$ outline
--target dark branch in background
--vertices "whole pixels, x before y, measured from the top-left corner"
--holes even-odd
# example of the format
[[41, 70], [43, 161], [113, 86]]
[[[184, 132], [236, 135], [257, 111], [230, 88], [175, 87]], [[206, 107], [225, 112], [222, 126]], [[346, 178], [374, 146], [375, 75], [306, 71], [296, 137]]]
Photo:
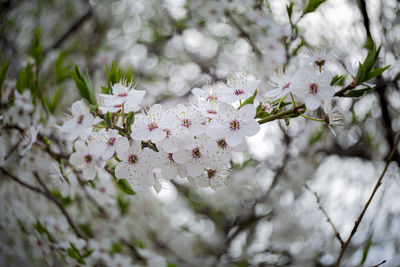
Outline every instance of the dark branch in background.
[[325, 216], [327, 220], [327, 221], [331, 226], [334, 232], [336, 237], [339, 241], [342, 247], [343, 247], [344, 243], [343, 239], [341, 238], [340, 234], [337, 229], [333, 222], [329, 216], [326, 210], [323, 207], [320, 198], [317, 193], [311, 190], [308, 185], [305, 185], [305, 188], [311, 192], [315, 197], [319, 208]]
[[355, 224], [348, 238], [345, 242], [341, 249], [341, 250], [336, 262], [335, 267], [339, 267], [341, 260], [343, 257], [347, 247], [348, 247], [352, 238], [357, 231], [358, 227], [360, 224], [375, 194], [382, 183], [383, 178], [393, 158], [399, 144], [400, 140], [400, 133], [399, 133], [393, 148], [389, 155], [382, 173], [379, 178], [370, 196], [358, 218], [355, 222]]
[[27, 188], [32, 191], [40, 194], [44, 196], [53, 202], [60, 210], [66, 218], [69, 224], [75, 233], [78, 237], [86, 240], [86, 238], [75, 224], [72, 219], [68, 212], [65, 209], [58, 199], [49, 191], [47, 187], [40, 178], [36, 172], [33, 173], [36, 179], [43, 188], [43, 190], [40, 189], [26, 183], [9, 172], [2, 167], [0, 167], [0, 170], [12, 179], [24, 187]]
[[63, 34], [51, 45], [43, 51], [44, 56], [45, 55], [50, 51], [61, 47], [62, 44], [74, 33], [93, 15], [93, 11], [90, 7], [86, 12], [71, 25], [64, 34]]
[[[383, 77], [380, 74], [377, 78], [377, 84], [375, 89], [378, 94], [379, 100], [382, 116], [382, 120], [384, 125], [385, 131], [385, 138], [388, 143], [391, 151], [393, 149], [394, 143], [395, 135], [392, 128], [392, 119], [389, 112], [389, 104], [387, 100], [387, 94], [388, 88], [390, 83], [396, 83], [396, 79], [398, 74], [393, 81], [384, 81]], [[363, 24], [365, 28], [367, 36], [367, 40], [365, 41], [373, 40], [371, 34], [370, 26], [370, 22], [368, 14], [365, 0], [360, 0], [359, 5], [360, 3], [360, 11], [362, 15], [363, 20]], [[400, 154], [395, 150], [394, 160], [400, 165]]]

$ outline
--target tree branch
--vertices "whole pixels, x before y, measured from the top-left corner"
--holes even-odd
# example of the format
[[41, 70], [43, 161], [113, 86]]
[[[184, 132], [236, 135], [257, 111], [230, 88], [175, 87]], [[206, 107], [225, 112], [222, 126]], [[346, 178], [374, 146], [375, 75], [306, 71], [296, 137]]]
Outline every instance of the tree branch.
[[382, 173], [379, 178], [370, 196], [357, 220], [356, 219], [355, 224], [348, 238], [345, 242], [341, 249], [340, 253], [335, 264], [335, 267], [339, 267], [341, 261], [348, 246], [349, 245], [352, 238], [356, 232], [370, 204], [378, 189], [382, 183], [383, 178], [387, 170], [394, 155], [397, 150], [397, 146], [399, 145], [400, 139], [400, 133], [399, 133], [396, 140], [395, 144], [389, 155]]
[[307, 190], [314, 194], [315, 197], [318, 205], [319, 205], [319, 208], [325, 216], [328, 222], [331, 226], [334, 232], [336, 237], [339, 241], [341, 245], [342, 248], [344, 244], [344, 242], [342, 238], [341, 238], [340, 234], [335, 226], [333, 222], [324, 208], [323, 207], [320, 198], [316, 192], [312, 191], [308, 185], [306, 183], [305, 187]]

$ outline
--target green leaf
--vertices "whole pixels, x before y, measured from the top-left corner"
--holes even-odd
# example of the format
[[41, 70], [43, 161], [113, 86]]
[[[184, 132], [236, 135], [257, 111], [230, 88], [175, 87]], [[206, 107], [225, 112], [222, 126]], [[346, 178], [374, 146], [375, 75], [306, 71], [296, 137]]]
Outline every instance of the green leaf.
[[118, 179], [116, 182], [117, 185], [120, 190], [130, 195], [135, 195], [136, 193], [131, 187], [129, 183], [126, 179]]
[[366, 73], [366, 72], [365, 68], [363, 64], [359, 63], [359, 68], [357, 72], [356, 78], [355, 79], [357, 84], [360, 84], [365, 81]]
[[123, 247], [122, 245], [117, 243], [113, 243], [112, 245], [111, 252], [114, 253], [119, 253], [123, 251]]
[[33, 88], [34, 84], [34, 75], [32, 65], [28, 64], [25, 68], [22, 68], [19, 70], [17, 82], [16, 86], [19, 93], [22, 93], [24, 89], [29, 89]]
[[387, 66], [386, 66], [382, 68], [377, 68], [373, 70], [367, 75], [366, 80], [367, 81], [376, 77], [383, 73], [384, 71], [390, 67], [390, 65], [389, 65]]
[[286, 10], [289, 18], [291, 19], [292, 14], [294, 5], [294, 2], [292, 1], [290, 1], [289, 6], [287, 3], [286, 8]]
[[370, 248], [372, 244], [372, 237], [370, 236], [365, 247], [363, 251], [362, 258], [360, 264], [361, 265], [363, 265], [365, 262], [367, 258]]
[[105, 122], [107, 126], [108, 127], [112, 127], [113, 125], [112, 114], [111, 112], [107, 112], [105, 116]]
[[82, 97], [88, 101], [91, 105], [96, 106], [97, 106], [97, 102], [95, 96], [93, 87], [89, 77], [88, 71], [86, 69], [86, 74], [84, 77], [82, 74], [78, 66], [79, 65], [75, 65], [74, 71], [72, 73], [72, 77], [73, 77], [79, 93]]
[[118, 205], [120, 209], [121, 214], [123, 215], [128, 214], [126, 213], [130, 210], [129, 209], [130, 204], [129, 199], [123, 197], [123, 195], [119, 194], [117, 198]]
[[67, 255], [74, 259], [79, 263], [84, 265], [86, 264], [82, 257], [82, 256], [79, 255], [79, 251], [73, 246], [72, 247], [67, 249]]
[[64, 65], [64, 59], [66, 55], [66, 52], [60, 52], [57, 58], [54, 63], [54, 67], [56, 80], [57, 83], [60, 83], [69, 78], [69, 71], [71, 68], [71, 64]]
[[134, 112], [129, 112], [126, 118], [126, 125], [128, 132], [131, 128], [132, 123], [133, 124], [135, 118], [134, 116]]
[[250, 97], [245, 100], [239, 107], [239, 109], [248, 104], [253, 104], [254, 102], [254, 100], [257, 94], [257, 90], [255, 90], [254, 94]]
[[79, 224], [79, 227], [85, 235], [89, 237], [93, 237], [93, 233], [91, 229], [90, 224]]
[[303, 12], [303, 14], [308, 14], [306, 13], [314, 12], [320, 5], [326, 1], [327, 0], [309, 0]]
[[8, 69], [9, 63], [7, 59], [5, 59], [2, 64], [0, 68], [0, 92], [2, 88], [2, 87], [6, 77], [6, 73]]
[[336, 75], [332, 78], [331, 83], [330, 85], [332, 86], [336, 85], [343, 86], [344, 84], [344, 83], [346, 76], [344, 75]]
[[358, 97], [362, 96], [367, 93], [373, 91], [373, 88], [372, 88], [368, 86], [365, 88], [356, 90], [352, 90], [346, 93], [346, 96], [353, 97]]
[[39, 66], [42, 62], [44, 58], [43, 53], [43, 46], [42, 46], [40, 41], [41, 33], [39, 28], [36, 28], [33, 33], [33, 37], [31, 41], [31, 45], [28, 51], [28, 54], [34, 59], [37, 66]]
[[51, 234], [48, 231], [41, 223], [38, 219], [36, 222], [37, 223], [33, 225], [34, 227], [40, 235], [44, 235], [43, 234], [47, 235], [48, 238], [50, 242], [54, 242], [55, 241]]
[[316, 131], [317, 132], [312, 133], [310, 137], [309, 138], [309, 145], [313, 145], [315, 144], [322, 139], [324, 133], [324, 129], [322, 126], [321, 128]]

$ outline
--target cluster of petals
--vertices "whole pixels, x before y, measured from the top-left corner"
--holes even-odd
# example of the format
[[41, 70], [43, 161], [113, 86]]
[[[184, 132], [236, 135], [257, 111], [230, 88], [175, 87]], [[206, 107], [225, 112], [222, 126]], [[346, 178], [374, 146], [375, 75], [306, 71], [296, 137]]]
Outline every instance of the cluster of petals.
[[[128, 136], [115, 129], [104, 127], [95, 127], [103, 120], [99, 117], [94, 117], [84, 100], [76, 101], [71, 108], [72, 117], [60, 127], [61, 131], [67, 134], [70, 140], [74, 140], [75, 150], [70, 159], [70, 163], [83, 172], [83, 177], [88, 180], [94, 179], [96, 175], [96, 169], [104, 166], [107, 160], [112, 164], [117, 178], [127, 180], [135, 191], [144, 191], [153, 186], [157, 191], [161, 188], [160, 179], [172, 179], [178, 176], [185, 178], [195, 186], [206, 187], [217, 189], [229, 183], [231, 155], [233, 151], [243, 151], [245, 147], [245, 137], [256, 135], [260, 128], [255, 119], [256, 110], [254, 105], [250, 104], [238, 107], [238, 102], [243, 100], [253, 95], [260, 81], [240, 72], [229, 77], [227, 83], [206, 84], [203, 88], [196, 88], [192, 91], [196, 99], [195, 103], [185, 104], [180, 104], [167, 109], [158, 103], [136, 114]], [[135, 90], [120, 83], [113, 85], [113, 93], [109, 95], [101, 94], [102, 103], [98, 109], [102, 112], [123, 112], [137, 111], [146, 91]], [[123, 122], [118, 121], [118, 129], [124, 127]], [[123, 105], [124, 109], [117, 109], [116, 105]]]

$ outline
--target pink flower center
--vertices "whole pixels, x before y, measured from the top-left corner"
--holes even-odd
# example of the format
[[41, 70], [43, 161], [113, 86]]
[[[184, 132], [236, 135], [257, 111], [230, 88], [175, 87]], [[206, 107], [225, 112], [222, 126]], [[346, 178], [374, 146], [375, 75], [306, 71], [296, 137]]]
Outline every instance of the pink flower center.
[[79, 116], [77, 122], [77, 124], [82, 124], [84, 117], [84, 115], [82, 114], [80, 115]]
[[118, 104], [114, 105], [114, 108], [121, 108], [122, 106], [122, 104]]
[[226, 143], [225, 139], [221, 139], [217, 140], [218, 147], [224, 149], [227, 147], [227, 143]]
[[200, 159], [201, 157], [201, 153], [199, 147], [197, 147], [193, 149], [192, 152], [192, 157], [195, 159]]
[[239, 121], [235, 119], [236, 120], [231, 121], [230, 124], [230, 129], [233, 130], [239, 130], [240, 128], [240, 123]]
[[166, 132], [166, 138], [169, 138], [171, 135], [171, 131], [168, 129], [163, 129], [164, 132]]
[[123, 93], [118, 94], [118, 97], [127, 97], [128, 95], [128, 93], [127, 92], [123, 92]]
[[207, 95], [206, 101], [210, 102], [218, 99], [218, 97], [213, 95], [209, 95], [208, 97]]
[[132, 154], [128, 156], [128, 162], [131, 164], [136, 164], [138, 162], [138, 158], [137, 155], [133, 154]]
[[217, 171], [213, 169], [207, 169], [207, 175], [210, 180], [212, 178], [216, 175]]
[[110, 137], [108, 140], [107, 145], [111, 147], [114, 145], [116, 138], [114, 137]]
[[88, 154], [86, 155], [85, 155], [84, 159], [87, 164], [91, 163], [93, 159], [92, 155]]
[[207, 113], [212, 114], [217, 114], [217, 111], [213, 109], [209, 109], [208, 111], [207, 109]]
[[318, 84], [316, 83], [311, 83], [309, 87], [310, 87], [310, 92], [311, 94], [315, 94], [318, 93]]
[[192, 125], [192, 121], [189, 119], [186, 118], [182, 120], [182, 124], [181, 125], [188, 128]]
[[151, 131], [158, 128], [158, 127], [157, 123], [153, 122], [152, 122], [148, 124], [148, 128], [150, 132]]
[[244, 94], [244, 90], [242, 89], [237, 89], [233, 92], [237, 95], [239, 95]]
[[324, 59], [318, 58], [315, 62], [315, 64], [321, 68], [321, 67], [325, 65], [326, 61]]
[[291, 83], [292, 82], [289, 82], [283, 86], [282, 89], [285, 89], [289, 88], [289, 87]]

